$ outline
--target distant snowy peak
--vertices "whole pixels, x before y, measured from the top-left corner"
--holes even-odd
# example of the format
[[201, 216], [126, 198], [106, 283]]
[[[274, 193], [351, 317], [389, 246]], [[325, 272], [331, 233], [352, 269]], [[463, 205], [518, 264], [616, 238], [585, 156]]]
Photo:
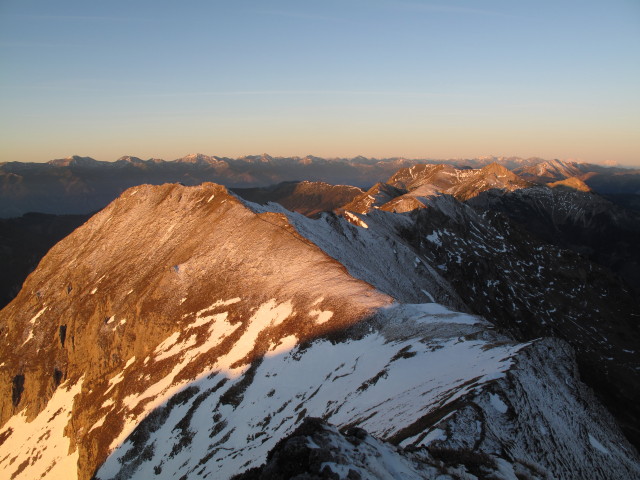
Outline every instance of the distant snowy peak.
[[[498, 164], [525, 176], [533, 176], [560, 179], [560, 176], [578, 176], [587, 172], [594, 171], [601, 173], [610, 170], [624, 172], [628, 169], [610, 167], [577, 162], [573, 161], [547, 160], [540, 158], [499, 157], [489, 156], [466, 159], [413, 159], [402, 157], [376, 158], [361, 156], [342, 158], [325, 158], [312, 155], [301, 157], [293, 156], [289, 157], [277, 156], [272, 156], [266, 153], [255, 155], [248, 155], [236, 158], [231, 158], [199, 153], [192, 153], [172, 161], [180, 163], [196, 163], [205, 164], [218, 162], [271, 165], [312, 165], [341, 164], [366, 167], [381, 164], [393, 165], [397, 169], [420, 164], [438, 165], [444, 164], [459, 168], [467, 168], [480, 169], [494, 163]], [[45, 163], [58, 166], [81, 165], [84, 160], [88, 165], [93, 158], [74, 155], [66, 158], [51, 160]], [[123, 156], [116, 161], [135, 161], [141, 159], [131, 156]], [[149, 159], [157, 163], [165, 161], [160, 159]], [[8, 163], [21, 163], [19, 162], [4, 162]]]
[[69, 167], [76, 166], [87, 167], [91, 167], [96, 165], [102, 163], [90, 157], [83, 157], [74, 155], [61, 159], [57, 159], [47, 162], [47, 164], [58, 167]]
[[271, 163], [274, 159], [273, 157], [265, 153], [259, 155], [251, 155], [238, 158], [238, 160], [243, 162], [250, 163], [267, 164]]
[[460, 200], [467, 200], [476, 196], [488, 190], [498, 190], [504, 192], [508, 192], [529, 187], [532, 187], [531, 183], [524, 180], [500, 164], [492, 163], [479, 170], [472, 171], [464, 176], [459, 176], [460, 182], [452, 188], [446, 193], [451, 193]]
[[385, 182], [394, 187], [410, 191], [415, 189], [424, 184], [429, 183], [446, 188], [456, 183], [451, 177], [456, 175], [459, 170], [452, 166], [444, 164], [435, 165], [429, 164], [419, 164], [406, 168], [400, 169]]
[[526, 166], [515, 170], [515, 172], [524, 178], [529, 179], [541, 183], [546, 183], [561, 180], [572, 177], [579, 177], [588, 171], [588, 164], [582, 164], [575, 162], [565, 162], [555, 159], [554, 160], [546, 161], [530, 166]]
[[138, 157], [132, 156], [130, 156], [126, 155], [128, 156], [123, 156], [119, 158], [116, 162], [131, 164], [142, 164], [146, 162]]
[[[96, 161], [87, 157], [72, 157], [41, 163], [7, 162], [0, 165], [0, 176], [6, 180], [0, 183], [0, 218], [14, 217], [29, 212], [61, 214], [83, 214], [98, 211], [128, 187], [141, 184], [160, 184], [178, 182], [189, 185], [212, 181], [233, 188], [265, 187], [287, 181], [305, 180], [356, 186], [365, 189], [379, 182], [384, 182], [401, 189], [414, 190], [423, 184], [431, 184], [440, 191], [456, 185], [472, 171], [477, 172], [495, 163], [522, 175], [521, 179], [544, 184], [563, 179], [568, 175], [579, 178], [597, 193], [634, 194], [640, 190], [640, 170], [633, 170], [567, 162], [552, 161], [546, 162], [539, 159], [519, 159], [515, 157], [485, 157], [478, 159], [421, 160], [398, 157], [378, 159], [361, 156], [350, 158], [322, 158], [310, 155], [303, 157], [272, 156], [265, 154], [231, 158], [194, 153], [171, 161], [156, 159], [143, 160], [132, 156], [126, 156], [114, 162]], [[509, 190], [504, 172], [500, 172], [491, 180], [488, 188]], [[462, 190], [454, 194], [461, 198], [466, 195]], [[483, 187], [477, 184], [470, 191], [476, 190]], [[546, 163], [536, 171], [536, 166]], [[427, 178], [430, 171], [434, 178]]]
[[203, 154], [198, 153], [194, 154], [190, 154], [173, 161], [179, 163], [191, 164], [208, 165], [220, 163], [221, 161], [218, 157], [205, 155]]
[[413, 191], [424, 185], [430, 185], [443, 193], [455, 195], [459, 199], [466, 199], [493, 188], [509, 191], [519, 188], [524, 188], [531, 185], [498, 163], [491, 163], [479, 169], [462, 169], [447, 165], [430, 165], [424, 164], [411, 167], [407, 169], [402, 169], [389, 179], [387, 183], [391, 185]]

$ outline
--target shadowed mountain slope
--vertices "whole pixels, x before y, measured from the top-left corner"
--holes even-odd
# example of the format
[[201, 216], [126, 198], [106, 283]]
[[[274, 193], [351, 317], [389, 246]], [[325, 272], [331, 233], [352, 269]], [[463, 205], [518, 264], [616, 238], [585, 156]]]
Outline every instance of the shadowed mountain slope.
[[0, 219], [0, 263], [2, 267], [0, 271], [0, 309], [9, 303], [19, 292], [23, 282], [29, 273], [34, 270], [41, 259], [51, 247], [87, 220], [90, 215], [67, 215], [61, 216], [31, 213], [18, 218], [8, 219]]

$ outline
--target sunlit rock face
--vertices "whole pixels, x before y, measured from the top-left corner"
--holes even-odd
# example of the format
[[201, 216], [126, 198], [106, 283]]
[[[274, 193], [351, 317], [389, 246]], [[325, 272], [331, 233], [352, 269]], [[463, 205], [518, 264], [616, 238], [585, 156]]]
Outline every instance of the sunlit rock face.
[[[2, 352], [0, 363], [0, 468], [10, 478], [226, 478], [266, 462], [268, 452], [309, 417], [319, 417], [340, 428], [356, 426], [393, 445], [421, 448], [440, 441], [485, 453], [514, 471], [527, 462], [559, 478], [571, 478], [572, 465], [599, 465], [591, 478], [611, 478], [638, 473], [638, 458], [606, 412], [580, 385], [567, 344], [542, 341], [521, 344], [495, 331], [490, 321], [470, 314], [465, 301], [420, 251], [404, 239], [397, 224], [410, 219], [385, 212], [349, 220], [329, 213], [314, 220], [273, 205], [261, 206], [240, 200], [218, 184], [194, 186], [168, 185], [133, 187], [52, 249], [26, 281], [18, 297], [0, 313]], [[540, 451], [524, 455], [523, 428], [535, 435], [549, 435], [538, 444]], [[570, 431], [581, 435], [561, 433], [563, 420], [574, 418]], [[461, 428], [474, 411], [477, 429]], [[550, 418], [538, 426], [539, 415]], [[544, 363], [553, 358], [554, 369]]]
[[236, 188], [232, 191], [242, 198], [255, 203], [264, 204], [275, 202], [289, 210], [311, 217], [317, 217], [321, 213], [338, 209], [363, 193], [360, 188], [344, 185], [332, 185], [322, 182], [294, 181], [292, 182], [285, 182], [265, 188]]

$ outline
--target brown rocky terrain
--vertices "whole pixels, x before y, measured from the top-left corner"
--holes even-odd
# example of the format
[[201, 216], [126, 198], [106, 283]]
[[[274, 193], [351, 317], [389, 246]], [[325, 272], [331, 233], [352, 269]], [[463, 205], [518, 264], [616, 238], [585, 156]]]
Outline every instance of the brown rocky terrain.
[[303, 181], [301, 182], [286, 182], [267, 188], [236, 188], [232, 191], [244, 199], [255, 203], [262, 204], [273, 202], [279, 203], [287, 209], [311, 217], [317, 216], [320, 212], [332, 211], [350, 202], [356, 197], [364, 192], [359, 188], [345, 185], [331, 185], [321, 182], [313, 182]]

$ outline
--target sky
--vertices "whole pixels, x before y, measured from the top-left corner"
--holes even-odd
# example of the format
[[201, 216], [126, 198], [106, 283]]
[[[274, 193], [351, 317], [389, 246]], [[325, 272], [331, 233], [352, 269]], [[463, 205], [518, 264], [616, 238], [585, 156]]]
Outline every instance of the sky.
[[263, 153], [280, 156], [447, 158], [468, 158], [488, 155], [553, 158], [640, 166], [640, 0], [451, 0], [198, 1], [0, 0], [0, 161], [46, 161], [76, 154], [111, 161], [124, 155], [171, 160], [193, 152], [232, 157]]

